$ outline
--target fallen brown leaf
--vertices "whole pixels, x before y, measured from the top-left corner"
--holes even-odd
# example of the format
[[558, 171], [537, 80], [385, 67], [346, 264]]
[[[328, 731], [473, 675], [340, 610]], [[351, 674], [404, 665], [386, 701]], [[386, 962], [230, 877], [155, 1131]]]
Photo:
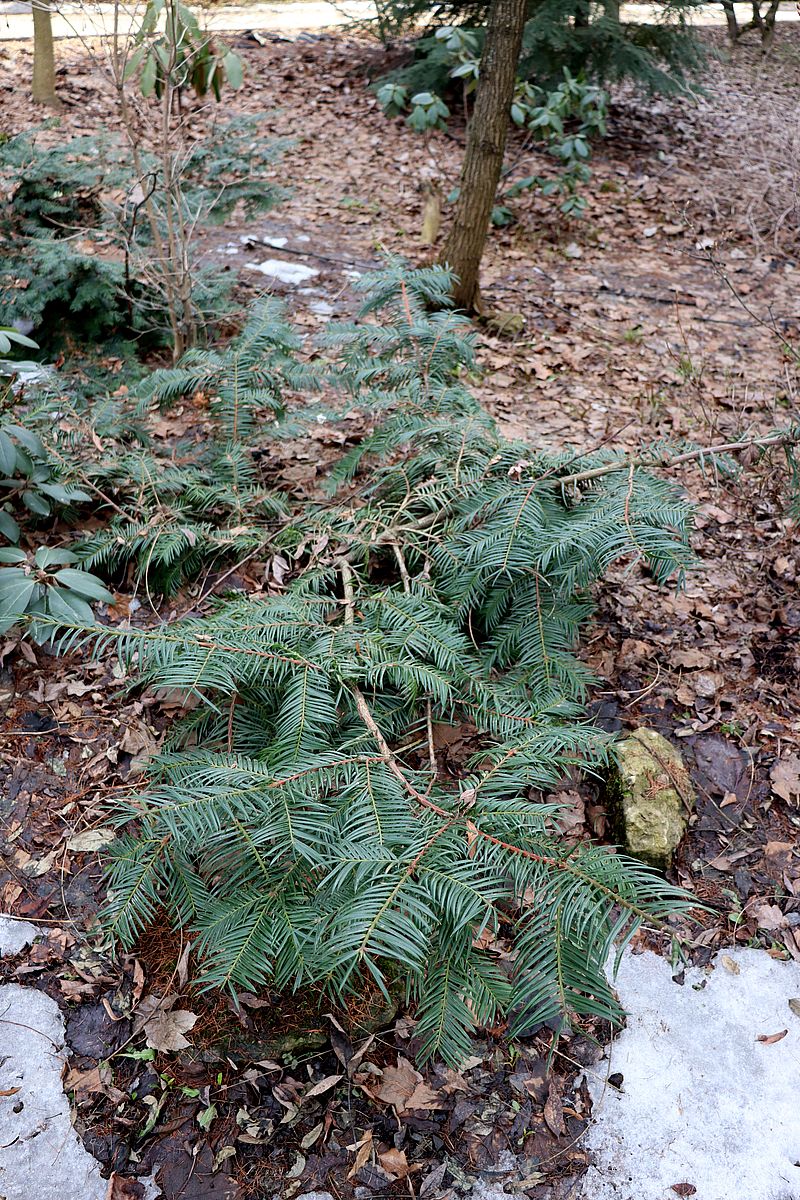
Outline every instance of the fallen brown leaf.
[[775, 1044], [788, 1035], [788, 1029], [783, 1030], [771, 1035], [762, 1034], [757, 1037], [756, 1041], [762, 1044], [767, 1045]]
[[147, 1020], [144, 1027], [147, 1047], [163, 1052], [173, 1052], [188, 1048], [191, 1044], [184, 1035], [193, 1028], [197, 1020], [197, 1015], [186, 1010], [173, 1010], [167, 1011], [159, 1010]]
[[105, 1200], [142, 1200], [146, 1193], [143, 1185], [133, 1178], [119, 1175], [114, 1171], [108, 1182]]
[[435, 1109], [445, 1107], [445, 1100], [440, 1092], [430, 1088], [426, 1083], [420, 1082], [406, 1102], [404, 1111], [423, 1110]]
[[409, 1061], [402, 1056], [398, 1056], [397, 1067], [385, 1067], [378, 1085], [368, 1090], [374, 1097], [387, 1104], [391, 1104], [399, 1111], [405, 1108], [406, 1102], [422, 1080], [422, 1076], [412, 1065]]
[[299, 1103], [302, 1103], [309, 1099], [323, 1094], [331, 1089], [345, 1077], [341, 1074], [327, 1076], [315, 1084], [299, 1098]]
[[395, 1148], [391, 1148], [378, 1154], [378, 1159], [382, 1168], [397, 1179], [404, 1179], [412, 1172], [420, 1170], [422, 1166], [414, 1164], [410, 1165], [404, 1151]]
[[547, 1100], [544, 1105], [543, 1113], [546, 1124], [553, 1134], [561, 1137], [565, 1131], [565, 1126], [563, 1114], [563, 1107], [556, 1080], [552, 1077], [549, 1084]]
[[772, 785], [772, 791], [787, 802], [791, 802], [794, 797], [800, 797], [800, 756], [793, 754], [785, 758], [778, 760], [773, 766], [770, 772], [770, 778]]
[[761, 904], [754, 908], [754, 915], [757, 922], [758, 928], [768, 931], [774, 931], [784, 927], [786, 923], [786, 919], [782, 911], [778, 905]]
[[373, 1146], [373, 1138], [372, 1131], [368, 1130], [360, 1141], [348, 1147], [348, 1149], [357, 1151], [355, 1160], [353, 1166], [348, 1174], [348, 1179], [354, 1178], [356, 1174], [367, 1162], [372, 1154]]

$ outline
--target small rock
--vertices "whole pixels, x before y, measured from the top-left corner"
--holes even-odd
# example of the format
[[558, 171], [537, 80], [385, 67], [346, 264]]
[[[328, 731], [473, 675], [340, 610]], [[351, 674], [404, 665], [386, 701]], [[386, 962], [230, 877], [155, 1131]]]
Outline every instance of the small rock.
[[3, 1153], [0, 1162], [0, 1195], [9, 1200], [104, 1200], [108, 1192], [97, 1162], [88, 1155], [71, 1123], [69, 1102], [62, 1088], [61, 1077], [65, 1062], [64, 1025], [57, 1003], [43, 992], [13, 984], [0, 986], [0, 1010], [4, 1016], [0, 1026], [0, 1092], [2, 1096]]
[[629, 853], [660, 869], [665, 869], [686, 828], [688, 817], [696, 798], [688, 772], [677, 750], [662, 736], [653, 730], [642, 728], [616, 745], [617, 767], [609, 776], [608, 791], [626, 849]]
[[565, 257], [572, 259], [578, 259], [582, 257], [583, 253], [582, 249], [575, 242], [571, 242], [565, 247], [564, 252]]
[[39, 934], [39, 930], [31, 923], [23, 920], [19, 920], [8, 916], [0, 915], [0, 957], [5, 956], [11, 957], [19, 953], [34, 941]]
[[524, 315], [518, 312], [505, 312], [497, 310], [485, 314], [485, 323], [491, 331], [502, 336], [516, 336], [523, 331], [526, 323]]

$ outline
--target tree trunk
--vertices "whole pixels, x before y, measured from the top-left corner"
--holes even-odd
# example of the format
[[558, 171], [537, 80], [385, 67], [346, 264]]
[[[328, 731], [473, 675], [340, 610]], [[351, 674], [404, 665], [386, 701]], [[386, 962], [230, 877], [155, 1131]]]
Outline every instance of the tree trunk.
[[574, 28], [579, 29], [589, 28], [590, 23], [590, 5], [589, 0], [576, 0], [574, 12]]
[[34, 33], [34, 54], [32, 88], [33, 102], [54, 106], [58, 103], [55, 91], [55, 68], [50, 0], [33, 0], [32, 9]]
[[725, 16], [728, 36], [732, 44], [736, 45], [739, 35], [739, 28], [734, 6], [734, 0], [721, 0]]
[[779, 5], [779, 0], [771, 0], [771, 2], [765, 16], [761, 30], [762, 50], [762, 54], [767, 55], [771, 49], [774, 38], [776, 18]]
[[453, 290], [453, 299], [458, 308], [473, 312], [479, 306], [479, 267], [487, 235], [503, 161], [511, 106], [527, 10], [527, 0], [493, 0], [489, 14], [475, 107], [468, 129], [465, 156], [461, 174], [460, 190], [453, 221], [441, 258], [457, 277]]

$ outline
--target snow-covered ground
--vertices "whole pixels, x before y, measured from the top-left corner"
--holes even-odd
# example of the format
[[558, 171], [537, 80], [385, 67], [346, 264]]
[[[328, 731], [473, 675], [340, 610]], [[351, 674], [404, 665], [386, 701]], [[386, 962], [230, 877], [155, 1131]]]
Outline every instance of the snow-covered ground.
[[[589, 1079], [595, 1114], [585, 1145], [595, 1161], [583, 1184], [583, 1200], [675, 1200], [675, 1196], [696, 1196], [698, 1200], [800, 1200], [800, 963], [775, 960], [762, 949], [739, 949], [717, 955], [713, 970], [686, 969], [683, 985], [673, 982], [670, 964], [652, 952], [624, 955], [616, 986], [629, 1017], [626, 1028], [611, 1045], [608, 1059], [595, 1068]], [[607, 1081], [622, 1074], [619, 1089]]]
[[[220, 6], [206, 10], [203, 17], [206, 28], [219, 31], [254, 30], [289, 35], [305, 32], [317, 32], [374, 17], [376, 9], [372, 0], [288, 0], [282, 3], [266, 3], [256, 0], [253, 4]], [[107, 3], [83, 3], [66, 0], [62, 3], [53, 0], [53, 29], [55, 38], [94, 37], [111, 34], [114, 23], [114, 5]], [[31, 0], [0, 0], [0, 40], [25, 40], [33, 37]], [[622, 4], [621, 19], [643, 22], [660, 18], [664, 7], [645, 4]], [[711, 3], [699, 7], [690, 18], [694, 25], [725, 25], [724, 14], [721, 4]], [[119, 33], [126, 33], [140, 25], [145, 5], [133, 2], [120, 5]], [[798, 19], [796, 4], [784, 0], [776, 19], [793, 21]], [[747, 22], [753, 15], [750, 4], [737, 3], [735, 7], [740, 24]]]
[[[594, 1162], [580, 1186], [582, 1200], [673, 1200], [679, 1196], [696, 1196], [698, 1200], [800, 1200], [800, 964], [776, 960], [763, 950], [741, 949], [719, 954], [712, 970], [687, 969], [682, 984], [675, 983], [669, 962], [650, 952], [624, 955], [616, 985], [629, 1016], [626, 1028], [609, 1048], [608, 1057], [588, 1073], [595, 1115], [585, 1144]], [[69, 1105], [60, 1081], [66, 1054], [63, 1019], [55, 1002], [38, 990], [9, 983], [0, 987], [0, 1095], [2, 1099], [3, 1154], [0, 1158], [0, 1195], [6, 1200], [102, 1200], [107, 1186], [71, 1125]], [[34, 926], [0, 917], [0, 954], [16, 954], [37, 935]], [[506, 1193], [497, 1187], [482, 1190], [479, 1200], [502, 1200]]]

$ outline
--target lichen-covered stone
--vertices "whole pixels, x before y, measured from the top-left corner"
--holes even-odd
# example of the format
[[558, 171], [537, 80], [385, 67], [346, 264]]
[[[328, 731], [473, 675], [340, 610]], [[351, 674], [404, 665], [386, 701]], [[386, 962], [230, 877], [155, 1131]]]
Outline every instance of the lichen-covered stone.
[[621, 838], [628, 853], [662, 870], [666, 868], [685, 831], [696, 798], [689, 775], [679, 753], [662, 735], [651, 729], [641, 728], [616, 744], [617, 765], [609, 777], [609, 793]]

